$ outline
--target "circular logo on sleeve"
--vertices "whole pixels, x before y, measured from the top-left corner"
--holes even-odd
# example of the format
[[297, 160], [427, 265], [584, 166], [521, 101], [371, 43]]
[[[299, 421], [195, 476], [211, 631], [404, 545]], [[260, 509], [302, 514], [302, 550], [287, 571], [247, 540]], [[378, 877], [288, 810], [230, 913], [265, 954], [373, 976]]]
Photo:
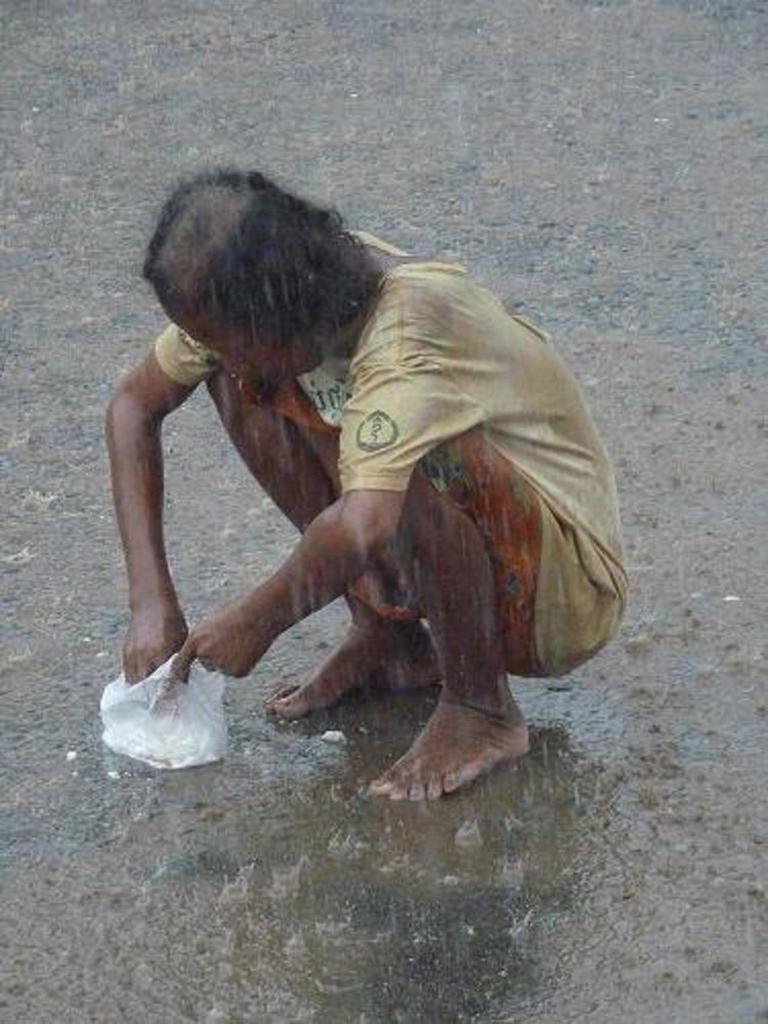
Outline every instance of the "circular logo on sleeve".
[[399, 437], [399, 430], [395, 421], [386, 413], [380, 410], [376, 410], [367, 416], [358, 427], [356, 438], [358, 447], [364, 451], [373, 452], [387, 447], [394, 443]]

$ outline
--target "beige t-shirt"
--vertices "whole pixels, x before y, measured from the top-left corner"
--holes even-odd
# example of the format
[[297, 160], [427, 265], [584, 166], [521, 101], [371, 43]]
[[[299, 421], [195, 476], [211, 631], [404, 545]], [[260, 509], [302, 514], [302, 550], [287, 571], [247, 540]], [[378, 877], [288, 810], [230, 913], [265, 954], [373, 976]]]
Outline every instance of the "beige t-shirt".
[[350, 368], [351, 393], [342, 415], [339, 469], [343, 491], [366, 489], [405, 490], [416, 463], [436, 445], [477, 427], [528, 481], [541, 499], [543, 528], [541, 565], [537, 589], [536, 632], [537, 654], [546, 671], [554, 675], [570, 670], [603, 646], [617, 628], [626, 602], [627, 579], [623, 568], [617, 496], [612, 469], [575, 378], [553, 347], [548, 336], [521, 317], [510, 314], [498, 299], [457, 266], [424, 262], [398, 266], [387, 274], [381, 297], [358, 343]]
[[[341, 427], [339, 471], [343, 490], [374, 489], [405, 491], [415, 465], [432, 448], [471, 429], [482, 428], [488, 440], [523, 474], [542, 501], [542, 559], [536, 599], [536, 645], [540, 662], [550, 675], [568, 671], [600, 648], [616, 630], [625, 606], [627, 585], [622, 559], [617, 496], [610, 464], [577, 382], [544, 333], [519, 316], [511, 315], [494, 295], [480, 286], [460, 267], [434, 261], [398, 265], [386, 273], [380, 297], [348, 366], [326, 364], [298, 380], [325, 420]], [[171, 324], [156, 341], [155, 353], [164, 371], [180, 383], [195, 384], [213, 372], [216, 357]]]

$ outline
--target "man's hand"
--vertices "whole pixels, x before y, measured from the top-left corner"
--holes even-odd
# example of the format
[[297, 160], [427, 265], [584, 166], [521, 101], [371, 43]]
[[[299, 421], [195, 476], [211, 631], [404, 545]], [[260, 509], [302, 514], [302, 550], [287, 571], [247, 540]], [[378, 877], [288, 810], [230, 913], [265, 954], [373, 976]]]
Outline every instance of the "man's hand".
[[123, 649], [123, 663], [125, 676], [128, 683], [134, 684], [145, 678], [183, 646], [189, 632], [183, 613], [175, 602], [150, 603], [132, 614]]
[[187, 681], [192, 661], [197, 660], [210, 670], [217, 670], [229, 676], [238, 678], [247, 675], [270, 647], [277, 634], [274, 627], [265, 623], [246, 598], [232, 603], [198, 623], [190, 632], [182, 648], [172, 664], [171, 673], [173, 677]]

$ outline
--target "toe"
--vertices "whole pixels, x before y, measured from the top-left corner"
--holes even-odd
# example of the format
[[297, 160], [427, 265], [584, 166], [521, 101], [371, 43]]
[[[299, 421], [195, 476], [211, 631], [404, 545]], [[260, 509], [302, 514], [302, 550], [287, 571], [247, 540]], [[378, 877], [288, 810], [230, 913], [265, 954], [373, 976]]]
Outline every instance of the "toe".
[[401, 782], [394, 782], [390, 788], [388, 794], [390, 800], [397, 801], [402, 801], [408, 799], [409, 791], [409, 786]]
[[421, 778], [420, 764], [419, 759], [412, 759], [406, 755], [392, 767], [390, 777], [393, 784], [389, 794], [391, 799], [403, 800], [407, 799], [416, 800], [424, 799], [424, 788]]
[[266, 708], [271, 708], [276, 702], [284, 699], [295, 693], [299, 689], [299, 684], [295, 683], [283, 684], [277, 687], [264, 699], [263, 703]]
[[296, 719], [305, 716], [310, 709], [299, 693], [294, 693], [280, 699], [278, 699], [269, 706], [268, 710], [285, 719]]
[[403, 800], [409, 797], [410, 782], [404, 774], [395, 766], [369, 786], [369, 792], [374, 795], [387, 797], [393, 800]]
[[428, 781], [427, 788], [427, 798], [430, 800], [438, 799], [443, 793], [443, 786], [442, 781], [439, 776], [432, 775]]
[[424, 784], [418, 780], [411, 783], [408, 794], [408, 798], [412, 801], [423, 801], [426, 797], [426, 790]]
[[387, 796], [392, 788], [393, 783], [388, 773], [384, 773], [386, 774], [373, 781], [369, 784], [368, 789], [369, 794], [376, 796]]

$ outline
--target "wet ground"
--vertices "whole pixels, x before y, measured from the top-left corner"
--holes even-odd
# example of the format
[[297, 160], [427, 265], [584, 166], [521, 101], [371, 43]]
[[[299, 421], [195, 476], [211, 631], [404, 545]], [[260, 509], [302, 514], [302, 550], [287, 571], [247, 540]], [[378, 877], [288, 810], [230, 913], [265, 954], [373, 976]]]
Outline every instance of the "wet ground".
[[[768, 6], [761, 0], [503, 0], [272, 4], [7, 0], [2, 6], [3, 147], [2, 324], [3, 609], [0, 690], [0, 1019], [4, 1021], [397, 1022], [755, 1022], [768, 1020], [768, 719], [766, 626], [766, 203]], [[622, 635], [594, 661], [564, 680], [515, 684], [535, 730], [534, 752], [519, 766], [435, 807], [381, 805], [364, 797], [364, 784], [405, 748], [429, 711], [431, 696], [361, 702], [297, 726], [267, 722], [259, 702], [271, 678], [304, 672], [344, 630], [344, 612], [335, 606], [284, 636], [250, 679], [231, 685], [226, 701], [233, 749], [224, 764], [178, 773], [153, 772], [111, 755], [101, 747], [97, 708], [101, 686], [118, 672], [126, 595], [107, 486], [101, 415], [115, 378], [141, 356], [161, 320], [137, 273], [157, 202], [176, 174], [228, 161], [270, 170], [298, 189], [337, 203], [353, 222], [414, 250], [462, 259], [503, 296], [549, 327], [582, 381], [617, 466], [633, 601]], [[179, 588], [192, 619], [266, 575], [295, 543], [280, 515], [248, 480], [200, 393], [167, 424], [168, 535]], [[343, 729], [348, 744], [331, 747], [319, 738], [326, 728]]]

